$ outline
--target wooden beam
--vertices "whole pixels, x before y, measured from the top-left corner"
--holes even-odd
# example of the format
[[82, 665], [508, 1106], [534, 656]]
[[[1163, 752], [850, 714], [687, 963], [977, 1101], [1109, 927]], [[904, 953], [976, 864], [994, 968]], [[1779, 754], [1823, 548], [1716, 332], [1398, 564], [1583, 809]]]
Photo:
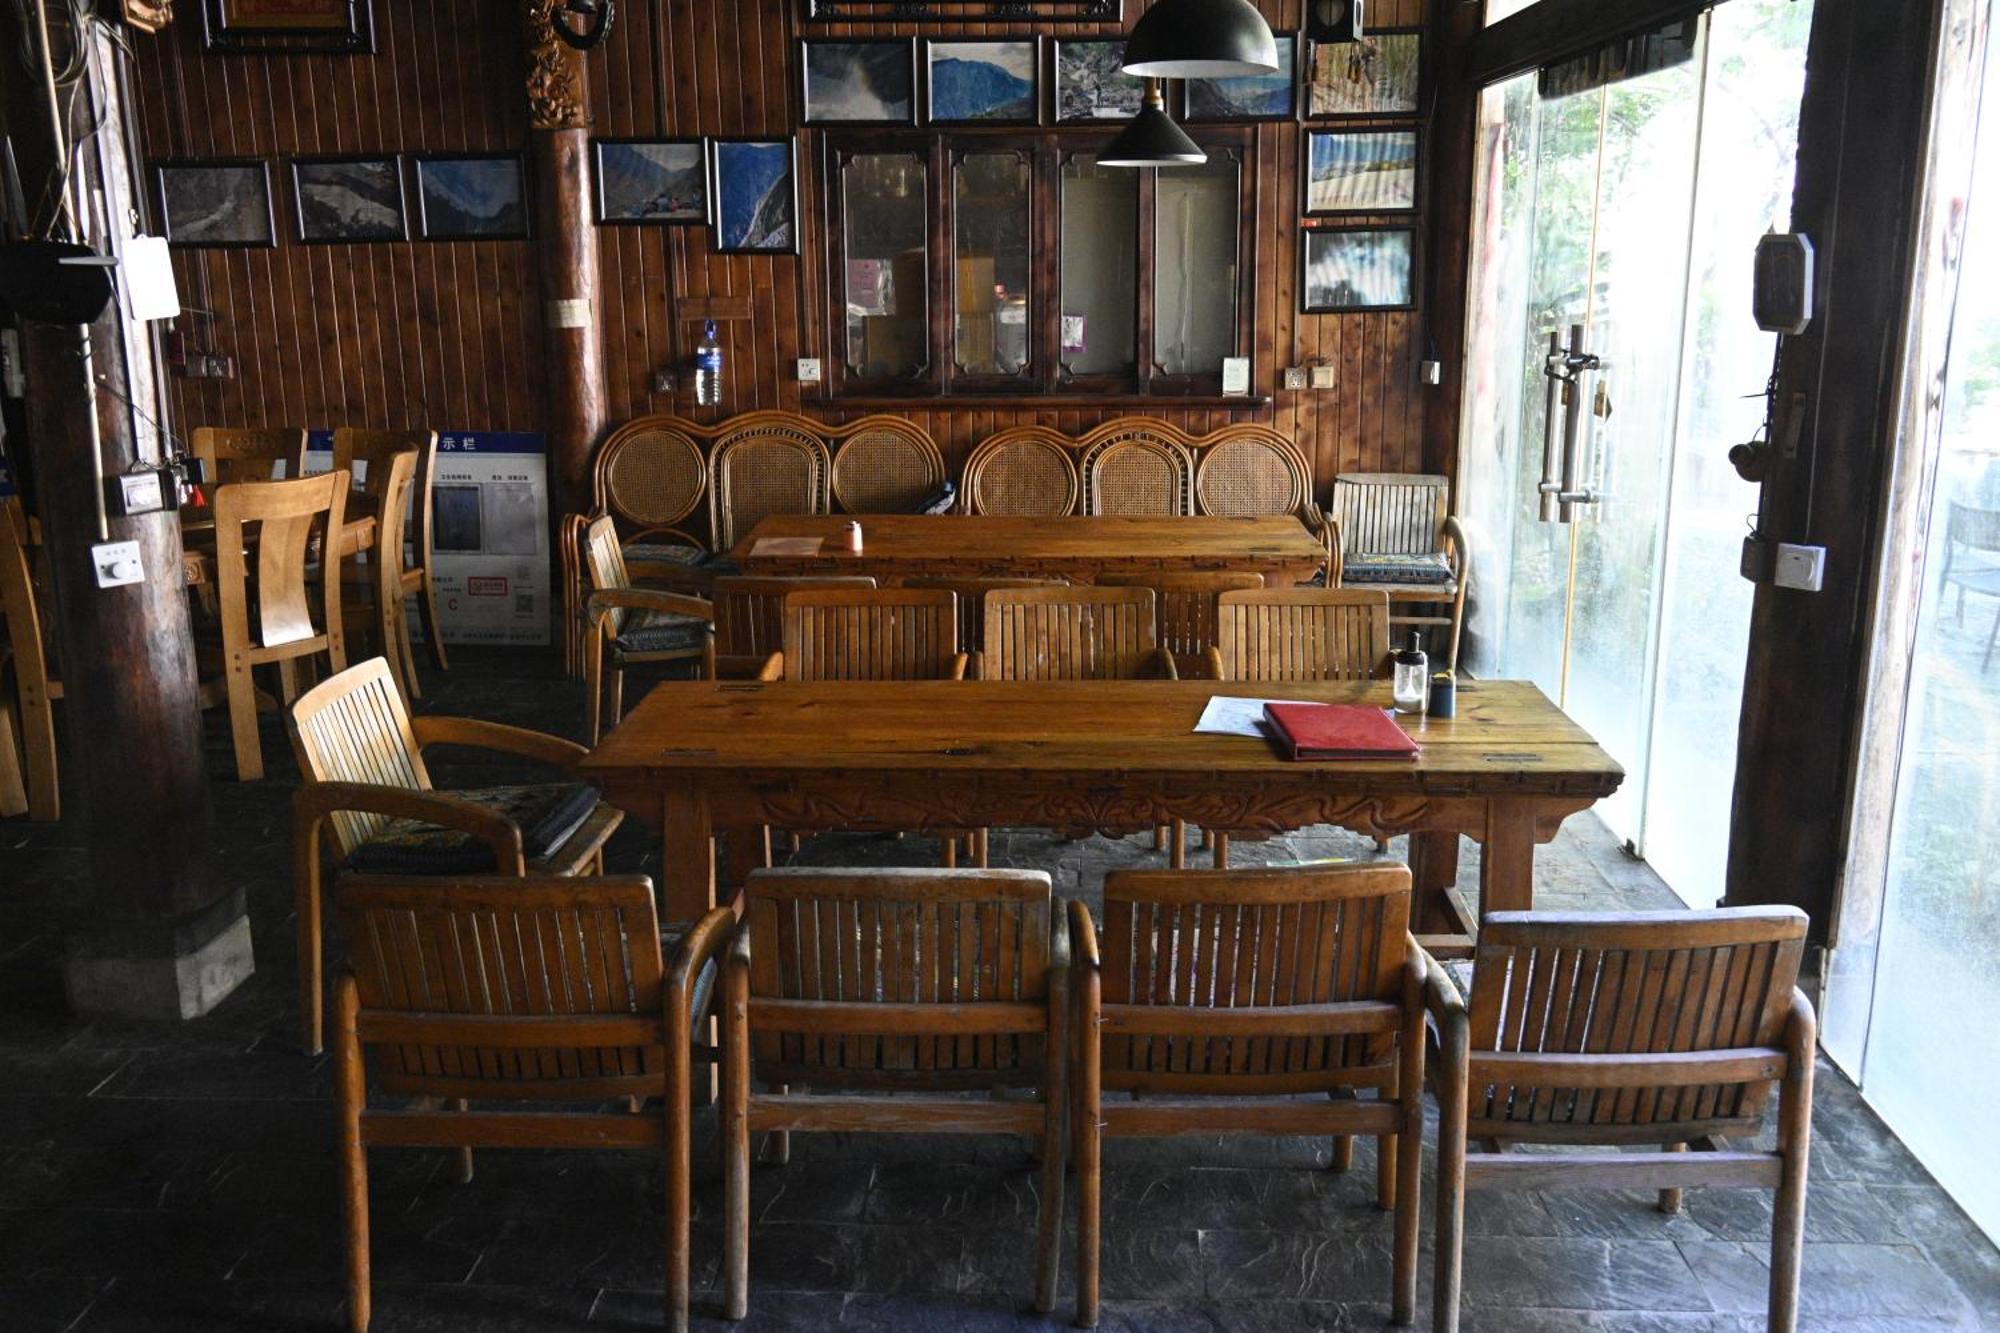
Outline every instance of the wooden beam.
[[[1538, 0], [1533, 5], [1475, 33], [1463, 76], [1476, 88], [1588, 52], [1607, 43], [1691, 17], [1712, 6], [1715, 0]], [[1477, 7], [1440, 0], [1441, 5], [1476, 12]]]
[[[1467, 72], [1471, 47], [1480, 33], [1481, 5], [1440, 0], [1434, 5], [1429, 40], [1436, 70], [1436, 103], [1426, 148], [1431, 206], [1430, 251], [1425, 268], [1428, 293], [1424, 308], [1430, 343], [1442, 367], [1441, 384], [1424, 390], [1423, 470], [1462, 478], [1466, 473], [1456, 465], [1462, 420], [1474, 200], [1477, 196], [1478, 124], [1482, 87]], [[1462, 486], [1453, 488], [1458, 504], [1463, 504]]]

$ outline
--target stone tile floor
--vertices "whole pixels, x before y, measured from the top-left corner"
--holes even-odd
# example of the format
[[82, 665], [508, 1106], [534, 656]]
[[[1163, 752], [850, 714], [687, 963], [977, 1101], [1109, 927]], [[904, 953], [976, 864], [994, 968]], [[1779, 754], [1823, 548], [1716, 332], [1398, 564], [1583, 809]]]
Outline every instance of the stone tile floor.
[[[58, 924], [84, 855], [71, 826], [0, 825], [0, 1330], [270, 1330], [344, 1327], [328, 1065], [297, 1048], [286, 815], [293, 774], [277, 719], [266, 719], [267, 783], [216, 782], [217, 873], [247, 887], [259, 973], [208, 1018], [179, 1027], [74, 1020], [60, 1002]], [[761, 1166], [754, 1176], [751, 1329], [1011, 1330], [1062, 1326], [1068, 1317], [1069, 1256], [1058, 1315], [1046, 1321], [1028, 1311], [1035, 1181], [1025, 1149], [1006, 1140], [798, 1136], [789, 1167]], [[1104, 1328], [1158, 1330], [1364, 1329], [1385, 1323], [1390, 1221], [1371, 1205], [1372, 1155], [1364, 1142], [1352, 1174], [1329, 1173], [1324, 1141], [1212, 1139], [1108, 1144]], [[470, 1185], [449, 1183], [437, 1152], [379, 1151], [371, 1156], [376, 1328], [384, 1332], [660, 1326], [660, 1190], [657, 1164], [624, 1154], [483, 1152]], [[1464, 1327], [1472, 1333], [1740, 1333], [1761, 1327], [1770, 1204], [1758, 1193], [1704, 1190], [1669, 1218], [1640, 1194], [1475, 1194], [1470, 1207]], [[2000, 1256], [1829, 1065], [1820, 1069], [1805, 1266], [1805, 1327], [1844, 1333], [2000, 1327]], [[424, 707], [579, 733], [581, 689], [517, 661], [463, 651], [449, 676], [428, 672]], [[1585, 815], [1539, 857], [1540, 902], [1552, 905], [1667, 906], [1672, 895]], [[1063, 893], [1095, 899], [1107, 868], [1160, 863], [1147, 837], [1065, 843], [1031, 830], [995, 831], [995, 863], [1049, 868]], [[711, 1115], [697, 1143], [697, 1323], [715, 1328], [719, 1210]], [[929, 841], [844, 835], [808, 843], [812, 862], [930, 863]], [[1335, 829], [1240, 847], [1244, 863], [1372, 854], [1372, 844]], [[647, 868], [654, 854], [635, 831], [614, 843], [613, 868]], [[440, 782], [496, 780], [475, 756], [447, 755]], [[221, 718], [210, 719], [212, 770], [230, 772]]]

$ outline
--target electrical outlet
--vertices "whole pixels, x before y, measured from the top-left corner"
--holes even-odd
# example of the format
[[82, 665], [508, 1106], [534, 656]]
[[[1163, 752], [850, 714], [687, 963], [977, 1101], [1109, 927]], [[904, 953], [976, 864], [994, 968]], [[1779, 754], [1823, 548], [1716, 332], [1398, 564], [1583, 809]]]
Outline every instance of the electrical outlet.
[[651, 375], [651, 391], [655, 394], [671, 394], [675, 392], [675, 373], [669, 369], [656, 369]]
[[1429, 386], [1436, 386], [1441, 384], [1442, 374], [1442, 365], [1438, 360], [1427, 359], [1420, 363], [1420, 376], [1423, 383]]
[[1335, 387], [1336, 380], [1334, 367], [1327, 365], [1315, 365], [1310, 368], [1310, 384], [1313, 389], [1329, 389]]
[[124, 541], [100, 544], [91, 548], [98, 586], [103, 589], [140, 583], [145, 578], [137, 541]]
[[816, 358], [798, 358], [797, 363], [797, 381], [802, 384], [819, 384], [822, 378], [821, 361]]
[[1821, 591], [1823, 584], [1825, 548], [1820, 546], [1780, 543], [1777, 548], [1774, 578], [1775, 586], [1810, 592]]
[[1302, 366], [1293, 366], [1284, 368], [1282, 387], [1287, 390], [1304, 390], [1308, 384], [1308, 376], [1306, 368]]

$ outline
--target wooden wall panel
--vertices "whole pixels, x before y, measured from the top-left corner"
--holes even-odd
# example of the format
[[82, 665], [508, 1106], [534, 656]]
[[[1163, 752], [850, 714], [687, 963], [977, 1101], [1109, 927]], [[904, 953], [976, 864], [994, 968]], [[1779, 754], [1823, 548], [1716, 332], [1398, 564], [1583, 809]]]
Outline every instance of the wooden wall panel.
[[[215, 309], [214, 344], [242, 361], [237, 381], [178, 380], [180, 426], [266, 422], [536, 428], [537, 297], [528, 246], [516, 243], [304, 247], [291, 242], [290, 199], [280, 197], [282, 243], [276, 251], [182, 253], [178, 260], [188, 304]], [[378, 6], [383, 51], [376, 58], [212, 56], [199, 50], [198, 24], [181, 22], [160, 39], [139, 39], [149, 151], [155, 156], [241, 153], [269, 156], [284, 195], [284, 159], [296, 152], [518, 148], [525, 140], [516, 29], [493, 0], [419, 0]], [[900, 409], [934, 436], [954, 464], [991, 432], [1036, 420], [1077, 432], [1121, 411], [1150, 410], [1196, 433], [1244, 420], [1274, 423], [1304, 446], [1325, 491], [1338, 470], [1439, 470], [1450, 455], [1448, 443], [1424, 447], [1423, 312], [1301, 316], [1297, 313], [1300, 126], [1259, 124], [1245, 203], [1255, 218], [1254, 389], [1271, 400], [1262, 406], [1081, 409], [1021, 403]], [[860, 411], [802, 395], [792, 370], [799, 356], [826, 357], [817, 133], [800, 131], [802, 257], [716, 256], [704, 227], [609, 227], [599, 237], [610, 419], [663, 410], [692, 411], [690, 397], [651, 392], [654, 369], [685, 369], [701, 326], [675, 318], [678, 297], [748, 297], [753, 318], [721, 323], [727, 368], [724, 412], [780, 407], [838, 419]], [[588, 60], [593, 132], [604, 136], [781, 135], [795, 130], [800, 0], [626, 0], [613, 39]], [[1111, 26], [997, 24], [966, 25], [976, 35], [1115, 35]], [[1281, 367], [1315, 362], [1336, 368], [1335, 389], [1281, 390]], [[1370, 18], [1379, 27], [1423, 24], [1427, 0], [1377, 0]], [[1276, 28], [1297, 29], [1302, 0], [1260, 0]]]

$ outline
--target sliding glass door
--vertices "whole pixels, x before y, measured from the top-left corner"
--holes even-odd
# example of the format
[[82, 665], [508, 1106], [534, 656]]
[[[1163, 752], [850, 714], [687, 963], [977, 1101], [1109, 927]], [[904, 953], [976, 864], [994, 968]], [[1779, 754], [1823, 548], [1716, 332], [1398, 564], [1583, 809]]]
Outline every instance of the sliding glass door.
[[1596, 809], [1618, 838], [1649, 859], [1691, 904], [1720, 898], [1751, 588], [1735, 571], [1755, 492], [1729, 469], [1726, 451], [1758, 430], [1774, 344], [1750, 319], [1749, 265], [1758, 236], [1788, 217], [1809, 5], [1788, 0], [1730, 0], [1698, 23], [1679, 24], [1625, 49], [1613, 78], [1605, 62], [1555, 68], [1488, 88], [1484, 100], [1459, 504], [1477, 551], [1465, 660], [1477, 674], [1534, 679], [1627, 767], [1626, 785]]

